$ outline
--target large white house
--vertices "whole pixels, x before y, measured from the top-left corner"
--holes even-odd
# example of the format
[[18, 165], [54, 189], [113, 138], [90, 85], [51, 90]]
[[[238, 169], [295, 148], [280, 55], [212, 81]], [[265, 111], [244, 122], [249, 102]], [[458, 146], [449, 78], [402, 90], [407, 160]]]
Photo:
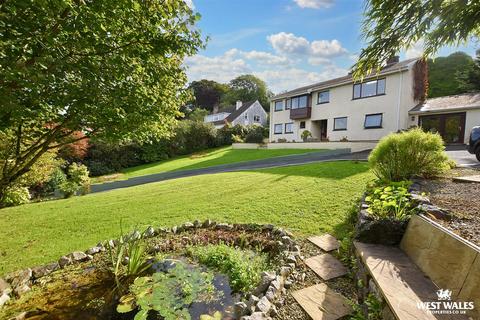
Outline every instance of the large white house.
[[265, 126], [267, 122], [268, 115], [258, 100], [244, 103], [241, 101], [237, 101], [235, 106], [224, 108], [220, 111], [215, 111], [211, 114], [204, 117], [204, 122], [208, 123], [212, 123], [217, 129], [223, 127], [227, 123], [234, 125], [240, 124], [241, 125], [253, 125], [253, 124]]
[[466, 143], [472, 126], [480, 125], [480, 94], [470, 94], [425, 100], [425, 87], [428, 81], [425, 63], [418, 59], [411, 59], [399, 62], [398, 57], [393, 57], [379, 73], [365, 78], [362, 82], [355, 82], [350, 75], [299, 88], [272, 97], [270, 117], [270, 142], [285, 142], [302, 141], [302, 132], [307, 130], [312, 134], [308, 141], [377, 141], [389, 133], [420, 125], [432, 131], [439, 132], [447, 143]]

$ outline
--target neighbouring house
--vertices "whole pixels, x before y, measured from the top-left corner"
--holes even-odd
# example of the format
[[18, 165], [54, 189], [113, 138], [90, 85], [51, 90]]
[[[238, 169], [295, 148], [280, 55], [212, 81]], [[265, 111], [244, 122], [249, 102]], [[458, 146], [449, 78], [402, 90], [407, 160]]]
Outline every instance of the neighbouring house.
[[[307, 130], [312, 134], [308, 141], [377, 141], [387, 134], [419, 125], [440, 132], [447, 143], [467, 142], [469, 129], [475, 125], [480, 125], [480, 117], [478, 109], [478, 95], [468, 95], [438, 98], [425, 101], [425, 90], [428, 83], [426, 65], [423, 60], [415, 59], [400, 61], [398, 57], [393, 57], [379, 73], [367, 77], [362, 81], [354, 81], [351, 74], [341, 77], [292, 90], [275, 96], [271, 99], [270, 126], [270, 142], [287, 141], [302, 141], [302, 132]], [[436, 117], [429, 116], [435, 113]]]
[[217, 129], [222, 128], [225, 124], [229, 123], [233, 125], [238, 125], [236, 124], [245, 125], [259, 125], [263, 126], [267, 124], [268, 115], [258, 100], [250, 102], [242, 103], [242, 101], [237, 101], [235, 106], [227, 107], [220, 110], [216, 110], [211, 114], [204, 117], [204, 122], [208, 123], [212, 123]]

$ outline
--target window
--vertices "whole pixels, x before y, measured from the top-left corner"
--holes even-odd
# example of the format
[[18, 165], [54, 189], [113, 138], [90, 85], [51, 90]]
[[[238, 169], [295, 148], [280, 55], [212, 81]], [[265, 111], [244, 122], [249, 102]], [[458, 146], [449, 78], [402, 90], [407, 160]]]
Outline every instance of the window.
[[281, 101], [276, 101], [275, 104], [274, 110], [277, 111], [282, 111], [283, 109], [283, 100], [279, 100]]
[[285, 110], [287, 110], [291, 109], [291, 105], [292, 101], [291, 99], [287, 99], [286, 102]]
[[244, 115], [244, 119], [247, 120], [248, 120], [248, 113], [245, 113]]
[[300, 129], [305, 129], [306, 125], [305, 121], [301, 121], [300, 124], [299, 128], [300, 126]]
[[282, 134], [282, 124], [275, 124], [274, 127], [274, 134]]
[[255, 123], [256, 122], [260, 122], [260, 116], [258, 115], [254, 115], [253, 119]]
[[326, 91], [322, 91], [318, 93], [318, 97], [317, 104], [328, 103], [329, 101], [329, 92], [328, 90]]
[[366, 129], [377, 128], [381, 128], [382, 126], [382, 120], [383, 116], [380, 112], [380, 114], [369, 114], [365, 116], [364, 128]]
[[356, 99], [370, 97], [385, 94], [386, 80], [385, 78], [381, 79], [366, 82], [357, 84], [354, 84], [353, 89], [353, 99]]
[[341, 117], [337, 118], [334, 118], [334, 131], [345, 130], [347, 130], [347, 117]]
[[295, 97], [290, 99], [291, 107], [291, 109], [305, 108], [307, 107], [308, 97], [307, 95], [303, 95], [305, 96], [301, 96]]
[[285, 133], [293, 133], [293, 123], [285, 123]]

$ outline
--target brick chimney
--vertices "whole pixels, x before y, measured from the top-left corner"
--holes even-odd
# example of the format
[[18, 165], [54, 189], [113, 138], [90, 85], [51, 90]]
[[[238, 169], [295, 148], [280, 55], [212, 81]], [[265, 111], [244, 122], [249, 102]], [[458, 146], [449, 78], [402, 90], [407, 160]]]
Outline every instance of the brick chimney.
[[400, 60], [399, 61], [400, 57], [398, 56], [394, 56], [390, 57], [387, 61], [387, 66], [394, 64], [399, 62]]
[[237, 102], [236, 100], [236, 110], [238, 110], [242, 105], [243, 104], [242, 101], [238, 100]]

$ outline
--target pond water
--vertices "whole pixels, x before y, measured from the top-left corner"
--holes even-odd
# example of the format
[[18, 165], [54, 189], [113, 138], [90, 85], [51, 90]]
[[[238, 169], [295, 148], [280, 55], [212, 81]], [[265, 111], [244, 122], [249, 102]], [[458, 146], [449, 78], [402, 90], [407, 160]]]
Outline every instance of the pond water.
[[[114, 280], [111, 274], [93, 266], [85, 266], [74, 270], [55, 273], [46, 279], [41, 279], [41, 285], [30, 294], [18, 301], [10, 317], [24, 311], [30, 311], [26, 319], [99, 319], [122, 320], [133, 319], [140, 308], [126, 313], [118, 313], [116, 309], [121, 295], [115, 289]], [[233, 305], [240, 300], [240, 294], [232, 292], [228, 277], [224, 274], [213, 272], [205, 267], [191, 263], [181, 256], [180, 258], [170, 259], [153, 263], [149, 274], [146, 278], [154, 278], [156, 274], [170, 281], [176, 275], [172, 270], [181, 268], [186, 278], [179, 281], [188, 288], [195, 287], [185, 284], [185, 280], [196, 275], [207, 276], [213, 292], [214, 299], [197, 299], [192, 302], [188, 302], [181, 308], [188, 312], [192, 319], [199, 319], [203, 315], [213, 316], [220, 311], [223, 319], [233, 319]], [[148, 319], [165, 319], [158, 313], [150, 309], [148, 313]], [[183, 301], [176, 300], [177, 305], [182, 305]], [[180, 292], [175, 289], [172, 295], [176, 295]], [[168, 292], [160, 288], [163, 293]]]

